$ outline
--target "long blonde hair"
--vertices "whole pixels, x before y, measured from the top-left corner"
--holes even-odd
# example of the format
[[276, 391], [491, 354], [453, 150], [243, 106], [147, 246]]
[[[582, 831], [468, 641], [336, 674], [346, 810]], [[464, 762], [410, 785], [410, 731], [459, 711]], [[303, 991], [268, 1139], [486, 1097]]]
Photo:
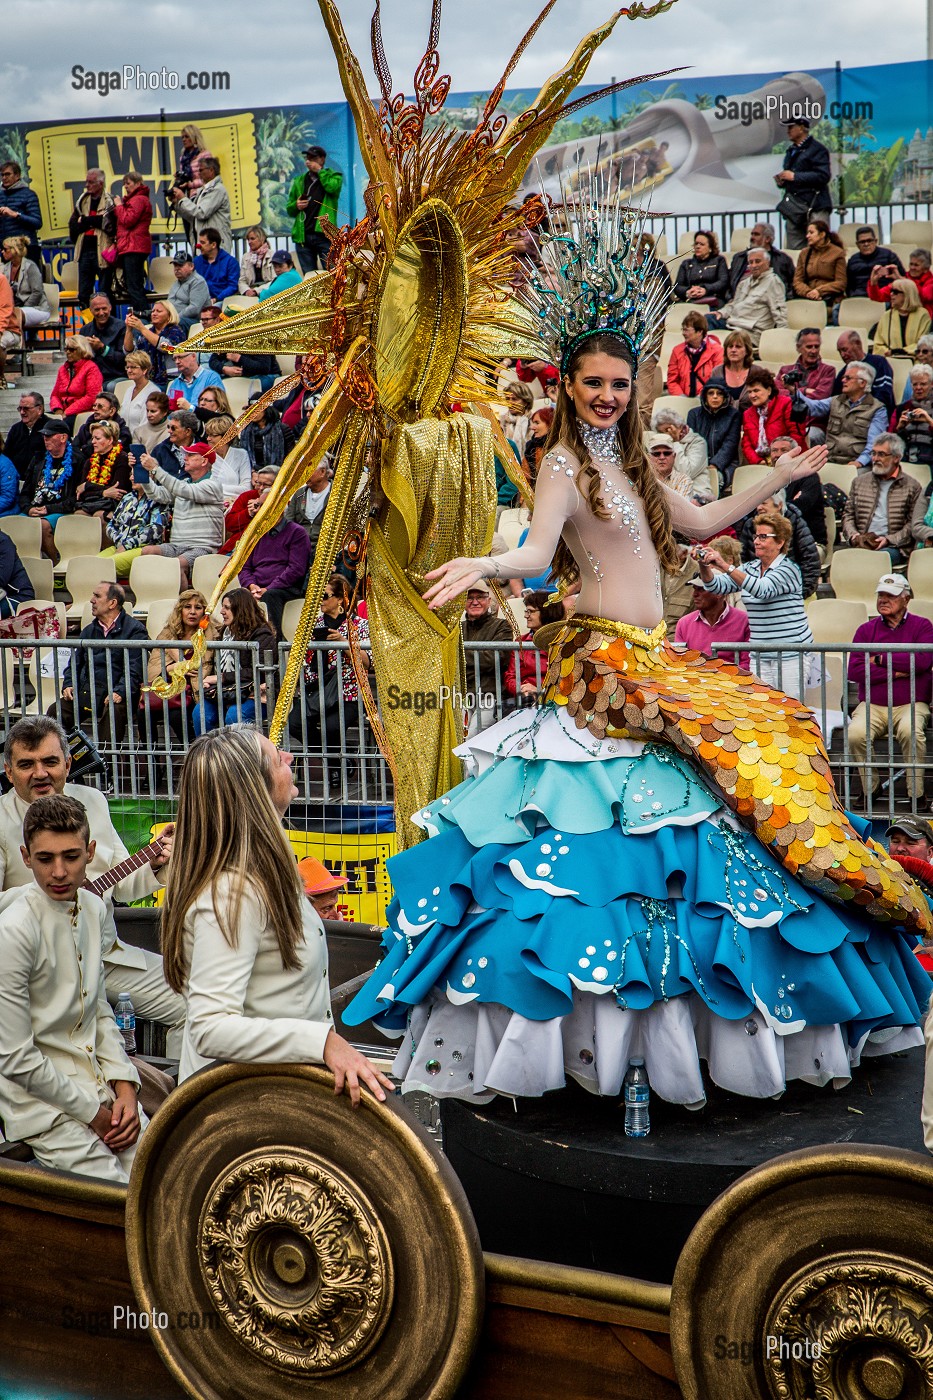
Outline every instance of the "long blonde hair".
[[[643, 503], [651, 536], [661, 567], [669, 573], [678, 572], [680, 562], [672, 532], [670, 514], [662, 489], [645, 453], [635, 385], [633, 358], [625, 343], [608, 332], [585, 339], [571, 356], [564, 374], [572, 379], [586, 355], [602, 353], [623, 361], [632, 369], [632, 391], [627, 410], [617, 426], [618, 443], [627, 476]], [[567, 446], [582, 464], [574, 479], [597, 519], [608, 519], [609, 515], [600, 493], [601, 480], [580, 434], [576, 414], [562, 376], [559, 385], [554, 417], [545, 446], [545, 454], [560, 443]], [[562, 589], [579, 578], [579, 569], [569, 549], [561, 538], [552, 563], [552, 571]]]
[[[203, 735], [193, 742], [182, 765], [173, 855], [169, 864], [161, 931], [165, 978], [175, 991], [182, 992], [189, 974], [183, 945], [186, 914], [205, 889], [211, 888], [214, 912], [226, 941], [235, 948], [243, 898], [249, 888], [258, 892], [274, 919], [283, 968], [296, 970], [301, 964], [298, 950], [303, 941], [302, 918], [303, 890], [294, 856], [271, 796], [272, 772], [257, 730], [247, 726], [228, 726]], [[223, 909], [218, 907], [217, 882], [224, 874], [233, 876]]]

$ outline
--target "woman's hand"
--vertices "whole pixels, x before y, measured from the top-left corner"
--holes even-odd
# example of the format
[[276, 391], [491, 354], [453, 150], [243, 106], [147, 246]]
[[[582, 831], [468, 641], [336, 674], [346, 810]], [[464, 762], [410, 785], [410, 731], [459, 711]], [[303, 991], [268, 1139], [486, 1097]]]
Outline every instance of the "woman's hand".
[[136, 1085], [126, 1081], [120, 1081], [113, 1084], [117, 1096], [109, 1112], [110, 1116], [110, 1129], [101, 1135], [106, 1146], [115, 1153], [122, 1152], [134, 1144], [139, 1137], [140, 1126]]
[[824, 444], [802, 451], [799, 447], [781, 456], [776, 464], [777, 469], [785, 474], [788, 482], [805, 478], [818, 473], [828, 460], [828, 450]]
[[702, 570], [704, 566], [724, 572], [728, 572], [730, 566], [721, 554], [707, 546], [700, 562]]
[[374, 1066], [366, 1056], [356, 1049], [331, 1028], [326, 1039], [323, 1053], [324, 1063], [335, 1076], [334, 1093], [339, 1095], [345, 1092], [349, 1095], [353, 1108], [359, 1107], [361, 1086], [367, 1087], [380, 1102], [385, 1102], [387, 1092], [394, 1092], [394, 1084]]
[[438, 580], [423, 595], [425, 602], [433, 609], [437, 609], [466, 591], [472, 584], [487, 578], [483, 565], [486, 561], [481, 559], [457, 558], [428, 573], [425, 577]]
[[821, 293], [815, 289], [810, 289], [805, 294], [805, 298], [813, 300], [821, 299]]

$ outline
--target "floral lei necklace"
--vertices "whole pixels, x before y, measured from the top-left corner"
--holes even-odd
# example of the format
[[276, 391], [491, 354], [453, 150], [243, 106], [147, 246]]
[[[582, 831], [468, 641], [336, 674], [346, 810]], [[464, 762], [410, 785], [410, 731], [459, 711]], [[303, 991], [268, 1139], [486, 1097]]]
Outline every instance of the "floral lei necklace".
[[69, 440], [57, 470], [55, 468], [55, 461], [52, 457], [50, 452], [46, 451], [42, 480], [42, 485], [48, 493], [57, 494], [61, 488], [71, 475], [72, 469], [72, 444]]
[[92, 454], [86, 478], [87, 483], [105, 488], [110, 484], [113, 468], [121, 449], [121, 445], [119, 442], [110, 449], [105, 458], [101, 459], [101, 455], [96, 452]]

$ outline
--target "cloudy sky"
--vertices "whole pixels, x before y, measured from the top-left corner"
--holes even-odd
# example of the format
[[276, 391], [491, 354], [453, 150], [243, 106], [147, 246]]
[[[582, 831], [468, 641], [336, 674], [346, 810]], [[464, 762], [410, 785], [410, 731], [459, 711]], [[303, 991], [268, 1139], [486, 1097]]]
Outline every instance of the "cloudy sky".
[[[197, 6], [177, 0], [154, 0], [144, 5], [128, 0], [13, 0], [5, 5], [0, 42], [0, 123], [156, 112], [163, 105], [168, 112], [332, 101], [341, 99], [338, 77], [315, 0], [275, 0], [263, 6], [252, 0], [216, 0]], [[832, 66], [838, 58], [845, 66], [922, 59], [926, 54], [925, 7], [916, 0], [888, 0], [881, 10], [876, 0], [787, 0], [777, 5], [749, 5], [746, 0], [681, 0], [672, 11], [648, 23], [621, 23], [590, 66], [589, 81], [597, 82], [684, 65], [705, 76]], [[498, 78], [506, 56], [539, 9], [539, 0], [447, 0], [441, 44], [443, 70], [451, 73], [454, 92], [487, 91]], [[579, 37], [609, 13], [613, 0], [560, 0], [517, 71], [511, 86], [536, 86], [565, 59]], [[100, 90], [75, 89], [71, 70], [76, 63], [86, 71], [121, 70], [124, 65], [181, 70], [228, 71], [230, 92], [147, 92], [131, 88], [101, 96]], [[431, 0], [383, 0], [383, 21], [393, 78], [405, 90], [424, 45]], [[369, 0], [337, 0], [352, 42], [369, 75]]]

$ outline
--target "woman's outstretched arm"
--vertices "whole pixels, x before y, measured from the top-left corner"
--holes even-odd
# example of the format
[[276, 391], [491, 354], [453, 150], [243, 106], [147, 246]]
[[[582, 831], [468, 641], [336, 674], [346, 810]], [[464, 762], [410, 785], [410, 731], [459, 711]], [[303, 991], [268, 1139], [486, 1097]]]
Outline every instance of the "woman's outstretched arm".
[[551, 450], [542, 460], [537, 479], [534, 509], [527, 538], [521, 546], [491, 559], [457, 558], [429, 573], [427, 577], [435, 581], [423, 596], [431, 608], [437, 608], [451, 601], [480, 579], [505, 579], [537, 576], [547, 571], [551, 563], [565, 523], [574, 513], [581, 499], [575, 484], [579, 463], [564, 447]]
[[738, 494], [703, 506], [697, 506], [668, 489], [664, 488], [671, 515], [672, 526], [676, 532], [692, 539], [707, 539], [743, 517], [792, 481], [818, 473], [828, 459], [828, 450], [822, 445], [802, 452], [798, 449], [781, 457], [777, 464], [763, 480]]

